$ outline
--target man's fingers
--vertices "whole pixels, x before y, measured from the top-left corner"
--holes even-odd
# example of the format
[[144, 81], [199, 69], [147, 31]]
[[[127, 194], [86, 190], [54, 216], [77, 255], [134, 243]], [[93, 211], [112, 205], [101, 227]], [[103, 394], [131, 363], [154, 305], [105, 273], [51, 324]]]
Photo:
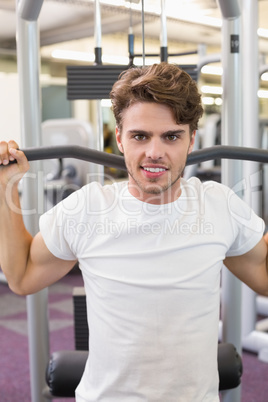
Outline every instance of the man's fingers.
[[10, 140], [8, 143], [8, 149], [10, 154], [9, 159], [10, 161], [14, 161], [16, 157], [15, 156], [11, 151], [11, 150], [15, 149], [15, 150], [19, 148], [18, 144], [13, 140]]
[[29, 167], [29, 164], [27, 159], [24, 153], [18, 149], [13, 148], [9, 148], [9, 152], [10, 158], [9, 156], [9, 161], [13, 161], [16, 160], [20, 168], [21, 169], [26, 171]]
[[[27, 159], [24, 153], [18, 149], [19, 147], [16, 141], [12, 140], [8, 142], [2, 141], [0, 143], [0, 165], [7, 166], [15, 161], [17, 162], [16, 167], [17, 168], [14, 167], [10, 170], [4, 172], [4, 171], [0, 172], [5, 175], [6, 175], [6, 179], [10, 175], [19, 172], [22, 176], [29, 168], [29, 164]], [[2, 176], [2, 180], [3, 178], [5, 176]]]
[[15, 157], [13, 156], [15, 155], [10, 153], [10, 148], [13, 149], [14, 149], [18, 148], [18, 144], [13, 140], [12, 140], [7, 143], [8, 142], [2, 141], [0, 143], [0, 164], [7, 165], [10, 161], [14, 161]]
[[9, 148], [10, 157], [12, 157], [14, 159], [19, 159], [22, 155], [23, 153], [17, 149], [15, 148]]
[[16, 141], [12, 140], [11, 140], [9, 141], [8, 142], [8, 148], [13, 148], [18, 149], [19, 147], [19, 146]]
[[2, 141], [0, 143], [0, 164], [4, 164], [5, 165], [9, 163], [9, 157], [8, 144], [6, 142]]

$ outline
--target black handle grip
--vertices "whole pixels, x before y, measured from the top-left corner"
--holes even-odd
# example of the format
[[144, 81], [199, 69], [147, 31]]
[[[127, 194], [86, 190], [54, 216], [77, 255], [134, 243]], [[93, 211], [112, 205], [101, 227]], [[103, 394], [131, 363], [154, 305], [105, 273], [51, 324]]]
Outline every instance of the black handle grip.
[[117, 168], [122, 170], [126, 170], [124, 159], [122, 156], [107, 153], [80, 146], [75, 146], [69, 145], [67, 146], [57, 146], [45, 147], [33, 148], [21, 149], [25, 154], [29, 161], [40, 160], [52, 159], [69, 158], [73, 158], [82, 160], [106, 166]]

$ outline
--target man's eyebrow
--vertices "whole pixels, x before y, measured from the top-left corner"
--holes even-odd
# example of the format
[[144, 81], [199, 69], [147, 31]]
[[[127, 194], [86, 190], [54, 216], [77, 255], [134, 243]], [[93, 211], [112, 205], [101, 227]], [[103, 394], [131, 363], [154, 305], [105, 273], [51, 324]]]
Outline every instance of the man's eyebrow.
[[[132, 129], [127, 131], [127, 134], [132, 135], [130, 134], [141, 135], [147, 135], [152, 136], [153, 134], [153, 132], [140, 129]], [[186, 131], [183, 129], [176, 129], [172, 130], [168, 130], [162, 133], [161, 132], [161, 136], [173, 135], [178, 134], [184, 134]]]
[[177, 129], [173, 130], [169, 130], [161, 134], [165, 136], [166, 135], [171, 135], [180, 134], [184, 134], [186, 131], [183, 129]]
[[143, 135], [147, 135], [151, 136], [153, 134], [150, 130], [149, 132], [145, 130], [139, 129], [130, 129], [132, 130], [128, 130], [127, 133], [128, 134]]

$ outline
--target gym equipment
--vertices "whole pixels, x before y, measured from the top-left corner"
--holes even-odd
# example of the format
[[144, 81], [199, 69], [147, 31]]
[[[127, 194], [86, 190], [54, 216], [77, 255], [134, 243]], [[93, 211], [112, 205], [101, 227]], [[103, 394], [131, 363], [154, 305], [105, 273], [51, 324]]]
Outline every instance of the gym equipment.
[[[44, 188], [45, 192], [44, 199], [44, 209], [48, 210], [68, 195], [88, 182], [90, 177], [93, 181], [98, 179], [97, 170], [97, 165], [88, 163], [82, 160], [69, 158], [64, 160], [63, 158], [44, 161], [42, 170], [44, 179]], [[94, 132], [90, 123], [72, 118], [58, 119], [47, 120], [42, 123], [42, 142], [43, 146], [59, 145], [64, 144], [73, 146], [78, 145], [95, 149], [96, 137]]]
[[[47, 373], [47, 381], [49, 385], [52, 396], [73, 396], [75, 387], [76, 387], [81, 377], [87, 356], [87, 352], [75, 351], [77, 352], [57, 352], [52, 355]], [[30, 161], [41, 159], [47, 159], [67, 157], [79, 158], [85, 160], [95, 163], [109, 165], [121, 169], [125, 169], [124, 157], [120, 156], [112, 155], [106, 153], [77, 146], [78, 147], [68, 146], [63, 147], [49, 147], [26, 149], [23, 150]], [[254, 159], [263, 163], [268, 163], [268, 151], [248, 148], [221, 146], [216, 146], [211, 148], [193, 152], [188, 158], [187, 163], [198, 163], [211, 158], [241, 158], [244, 160]], [[220, 379], [220, 390], [232, 389], [239, 385], [242, 372], [242, 365], [240, 357], [232, 345], [228, 344], [219, 345], [219, 359], [218, 359]]]
[[[73, 293], [74, 316], [75, 338], [75, 350], [69, 351], [58, 351], [51, 354], [49, 362], [47, 366], [46, 375], [46, 379], [48, 387], [46, 394], [56, 397], [73, 397], [75, 389], [80, 381], [84, 370], [86, 361], [88, 357], [88, 339], [89, 333], [87, 321], [86, 302], [86, 296], [84, 286], [74, 288]], [[233, 344], [221, 343], [218, 346], [218, 360], [219, 382], [219, 391], [229, 390], [235, 388], [240, 384], [243, 368], [242, 361]]]
[[[102, 65], [102, 55], [101, 38], [102, 34], [101, 17], [100, 0], [95, 0], [94, 5], [94, 29], [95, 51], [95, 63], [98, 65]], [[104, 148], [103, 127], [103, 120], [101, 104], [101, 100], [99, 99], [95, 101], [96, 112], [97, 118], [97, 134], [96, 149], [102, 152]], [[98, 182], [103, 183], [104, 172], [103, 167], [98, 166]]]
[[84, 99], [90, 100], [103, 99], [108, 99], [113, 85], [123, 71], [127, 69], [127, 66], [121, 65], [94, 65], [90, 66], [67, 66], [67, 78], [68, 82], [67, 89], [67, 100]]
[[[240, 50], [241, 26], [241, 15], [240, 2], [237, 0], [219, 0], [219, 5], [223, 17], [222, 24], [222, 65], [223, 69], [222, 82], [223, 91], [222, 114], [222, 134], [221, 145], [242, 146], [242, 135], [243, 131], [242, 122], [242, 58]], [[241, 318], [242, 284], [227, 268], [223, 267], [222, 274], [221, 308], [222, 324], [222, 341], [234, 344], [240, 354], [242, 349], [241, 334]], [[232, 189], [243, 180], [242, 163], [240, 160], [230, 161], [222, 160], [221, 179], [223, 183]], [[241, 389], [239, 387], [231, 391], [227, 391], [224, 395], [224, 402], [239, 402], [241, 399]], [[242, 192], [238, 193], [242, 198]]]
[[[37, 20], [44, 0], [16, 0], [17, 27], [16, 31], [17, 49], [17, 59], [19, 83], [22, 146], [26, 147], [33, 146], [37, 147], [41, 145], [41, 125], [40, 84], [39, 80], [40, 74], [39, 32]], [[37, 293], [26, 297], [27, 305], [28, 338], [29, 350], [29, 361], [31, 385], [31, 402], [44, 402], [45, 400], [41, 392], [45, 385], [44, 371], [46, 366], [49, 353], [49, 336], [47, 303], [48, 297], [48, 288]], [[23, 208], [34, 209], [42, 199], [43, 195], [43, 190], [37, 191], [38, 187], [35, 180], [25, 180], [22, 185], [23, 199]], [[27, 230], [33, 235], [37, 233], [38, 229], [38, 214], [24, 216], [24, 220]], [[31, 165], [31, 172], [36, 172], [42, 170], [41, 162], [37, 161]]]
[[[86, 100], [108, 99], [113, 85], [117, 80], [120, 74], [128, 68], [128, 66], [120, 65], [94, 65], [90, 66], [67, 66], [67, 100], [88, 99]], [[180, 67], [188, 73], [193, 79], [197, 80], [197, 68], [193, 65], [181, 65]]]
[[[37, 25], [38, 13], [42, 6], [43, 0], [18, 0], [18, 24], [17, 37], [18, 67], [20, 83], [22, 127], [22, 146], [26, 148], [32, 146], [39, 147], [40, 135], [39, 56], [38, 30]], [[239, 125], [238, 130], [236, 124], [241, 120], [241, 101], [239, 97], [241, 93], [241, 72], [236, 69], [240, 66], [239, 53], [230, 53], [230, 35], [237, 35], [236, 31], [240, 21], [240, 12], [238, 1], [230, 0], [223, 0], [219, 2], [224, 20], [223, 33], [224, 52], [223, 56], [225, 81], [228, 85], [228, 91], [224, 86], [224, 94], [229, 94], [225, 100], [223, 110], [224, 124], [229, 132], [231, 142], [224, 142], [233, 145], [242, 145], [241, 143], [235, 144], [242, 131]], [[48, 354], [48, 328], [46, 307], [47, 303], [47, 289], [35, 295], [27, 296], [27, 305], [29, 324], [30, 369], [31, 377], [31, 400], [35, 402], [43, 400], [42, 390], [44, 381], [43, 376]], [[229, 329], [223, 331], [225, 339], [235, 344], [239, 350], [241, 331], [239, 325], [241, 313], [239, 309], [241, 297], [240, 285], [234, 284], [233, 278], [224, 278], [223, 283], [225, 290], [223, 327]], [[28, 209], [33, 205], [37, 205], [37, 195], [33, 182], [31, 192], [27, 186], [23, 190], [23, 198]], [[26, 227], [32, 234], [37, 231], [37, 217], [26, 218]], [[223, 397], [225, 402], [230, 395], [230, 402], [236, 402], [240, 400], [239, 396], [230, 394]], [[240, 169], [229, 164], [227, 171], [232, 174]], [[226, 180], [225, 184], [232, 186], [232, 182]], [[28, 10], [24, 15], [23, 9]], [[24, 9], [23, 5], [30, 5]], [[236, 322], [235, 329], [232, 323]], [[238, 95], [236, 89], [240, 91]], [[43, 196], [40, 193], [39, 198]]]
[[26, 20], [27, 21], [36, 21], [40, 13], [42, 7], [43, 1], [27, 0], [28, 1], [19, 0], [18, 2], [17, 9], [18, 13], [22, 19]]
[[[52, 147], [45, 147], [21, 149], [25, 154], [29, 161], [60, 158], [77, 158], [82, 160], [86, 160], [90, 162], [117, 168], [119, 169], [126, 170], [125, 164], [123, 156], [114, 155], [91, 149], [78, 146], [56, 146]], [[226, 146], [221, 145], [195, 151], [188, 155], [186, 165], [194, 164], [213, 159], [249, 160], [264, 163], [268, 163], [268, 150], [264, 150], [255, 148]]]
[[[51, 395], [63, 397], [74, 395], [74, 391], [81, 377], [88, 352], [74, 351], [76, 352], [57, 352], [52, 355], [50, 361], [47, 371], [47, 381], [49, 385]], [[69, 157], [80, 158], [95, 163], [108, 165], [123, 169], [125, 169], [124, 157], [120, 156], [112, 155], [102, 152], [81, 147], [66, 146], [64, 147], [49, 147], [26, 149], [23, 150], [31, 162], [37, 159], [47, 159]], [[240, 383], [242, 372], [242, 366], [241, 359], [234, 346], [224, 342], [219, 348], [218, 366], [221, 383], [219, 390], [228, 390], [236, 388]], [[268, 151], [250, 148], [221, 146], [216, 146], [211, 148], [193, 152], [188, 158], [187, 163], [198, 163], [211, 158], [228, 158], [232, 159], [241, 158], [244, 160], [252, 159], [264, 163], [268, 163]]]
[[[257, 35], [258, 23], [258, 8], [257, 3], [251, 0], [241, 2], [243, 22], [242, 27], [243, 39], [242, 46], [243, 74], [243, 83], [248, 82], [247, 88], [243, 87], [243, 98], [242, 96], [243, 108], [242, 120], [243, 128], [243, 145], [251, 147], [261, 147], [261, 141], [259, 123], [259, 101], [257, 96], [259, 87], [259, 55], [258, 44], [259, 40]], [[256, 311], [256, 294], [250, 289], [242, 283], [242, 345], [244, 349], [254, 352], [260, 355], [264, 356], [263, 350], [268, 350], [268, 335], [263, 331], [256, 331], [257, 312]], [[243, 174], [245, 178], [245, 185], [243, 198], [251, 207], [257, 215], [261, 215], [262, 211], [261, 204], [261, 192], [258, 190], [263, 182], [263, 187], [267, 185], [261, 171], [260, 165], [250, 161], [243, 164]]]
[[[132, 27], [130, 24], [130, 32], [128, 36], [129, 56], [129, 65], [103, 65], [101, 58], [102, 51], [101, 44], [101, 15], [100, 11], [99, 0], [95, 0], [95, 40], [96, 44], [95, 51], [95, 61], [96, 65], [82, 66], [67, 66], [67, 100], [74, 100], [80, 99], [95, 100], [108, 99], [113, 85], [118, 79], [121, 73], [132, 66], [134, 57], [143, 56], [143, 64], [145, 64], [145, 56], [160, 56], [160, 61], [167, 61], [169, 56], [184, 56], [182, 55], [197, 53], [196, 51], [176, 54], [168, 54], [165, 6], [165, 0], [161, 0], [161, 30], [160, 39], [161, 43], [160, 54], [145, 54], [144, 22], [144, 5], [142, 1], [142, 39], [143, 51], [142, 55], [134, 53], [134, 36], [132, 33]], [[196, 65], [181, 65], [180, 67], [188, 73], [195, 80], [197, 80], [198, 73]], [[131, 7], [130, 9], [130, 22], [131, 20]]]
[[[46, 372], [46, 379], [49, 390], [44, 393], [51, 397], [75, 397], [75, 390], [79, 383], [83, 373], [88, 355], [88, 351], [76, 351], [59, 351], [52, 353]], [[236, 388], [240, 384], [243, 368], [241, 358], [232, 344], [224, 343], [218, 345], [218, 358], [219, 384], [219, 392]]]

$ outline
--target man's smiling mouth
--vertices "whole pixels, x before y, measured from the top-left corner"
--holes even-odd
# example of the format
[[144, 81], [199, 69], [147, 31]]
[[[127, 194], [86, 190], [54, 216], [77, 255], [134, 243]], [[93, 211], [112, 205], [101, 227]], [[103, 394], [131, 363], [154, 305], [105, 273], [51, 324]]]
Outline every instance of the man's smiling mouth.
[[163, 168], [159, 168], [147, 167], [143, 167], [144, 170], [152, 173], [157, 173], [166, 171], [168, 169]]

